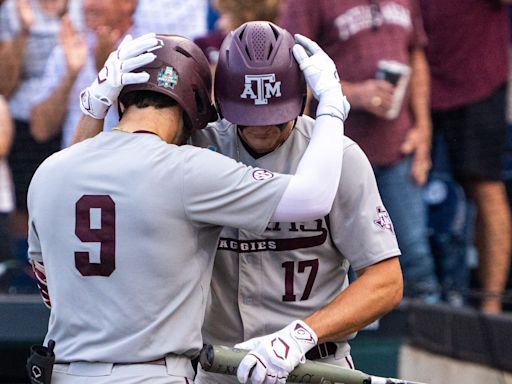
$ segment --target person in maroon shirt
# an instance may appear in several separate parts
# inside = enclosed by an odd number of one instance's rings
[[[428,238],[426,207],[421,194],[421,187],[426,181],[430,167],[430,147],[431,127],[429,107],[429,83],[427,63],[424,52],[426,40],[418,3],[414,0],[296,0],[287,0],[278,19],[280,25],[293,33],[300,33],[314,39],[335,62],[343,81],[343,91],[353,107],[346,123],[345,133],[362,147],[373,165],[382,198],[395,225],[395,230],[402,252],[401,261],[404,277],[404,296],[438,300],[438,284]],[[404,68],[410,72],[395,85],[393,80],[376,79],[381,60],[393,61],[396,66]],[[404,92],[401,102],[396,103],[395,97]],[[393,117],[388,114],[399,106]]]
[[[509,23],[507,9],[499,0],[469,0],[457,3],[443,0],[421,0],[421,8],[429,43],[426,52],[430,66],[432,83],[431,92],[432,119],[435,131],[440,133],[446,141],[451,168],[455,177],[463,186],[467,196],[473,201],[476,209],[475,238],[479,259],[479,273],[482,288],[485,294],[480,305],[485,312],[501,312],[501,296],[505,286],[510,265],[511,237],[510,211],[502,178],[502,164],[506,133],[505,103],[508,68]]]

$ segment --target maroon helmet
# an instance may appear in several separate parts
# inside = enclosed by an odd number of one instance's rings
[[[272,23],[265,21],[247,22],[230,33],[224,40],[220,50],[215,74],[214,91],[216,105],[219,112],[222,117],[235,124],[257,126],[281,124],[293,120],[303,113],[306,97],[306,83],[298,64],[293,57],[292,50],[294,40],[290,33]]]
[[[200,48],[190,40],[184,37],[172,35],[163,35],[159,34],[155,36],[161,41],[163,47],[152,52],[157,56],[154,61],[136,70],[136,72],[145,71],[151,76],[147,83],[128,85],[122,88],[119,99],[122,104],[124,95],[134,91],[154,91],[168,96],[175,100],[183,109],[185,113],[184,118],[185,124],[193,129],[204,129],[209,121],[217,121],[217,114],[210,97],[212,81],[210,68],[207,60]]]

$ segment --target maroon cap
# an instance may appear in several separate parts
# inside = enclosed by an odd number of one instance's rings
[[[303,74],[293,56],[292,51],[294,40],[290,33],[272,23],[264,21],[247,22],[230,33],[223,41],[215,74],[214,90],[216,106],[222,117],[235,124],[258,126],[281,124],[293,120],[303,112],[306,98],[306,84]]]
[[[185,113],[185,123],[193,129],[200,129],[205,128],[208,122],[216,121],[217,114],[210,97],[212,84],[210,67],[206,58],[200,48],[190,40],[184,37],[172,35],[155,35],[162,42],[162,47],[152,52],[157,56],[153,62],[140,68],[135,72],[146,71],[151,76],[147,83],[128,85],[123,88],[118,99],[122,102],[123,96],[131,92],[144,90],[157,92],[168,96],[175,100],[183,109]]]

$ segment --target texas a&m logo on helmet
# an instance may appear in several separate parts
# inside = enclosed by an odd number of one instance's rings
[[[253,100],[255,105],[264,105],[268,104],[268,100],[273,97],[281,97],[281,81],[276,81],[276,76],[273,72],[272,74],[250,75],[245,75],[244,89],[240,97],[244,99],[249,98]]]

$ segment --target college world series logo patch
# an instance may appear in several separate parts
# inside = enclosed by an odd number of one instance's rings
[[[177,85],[178,79],[178,75],[174,68],[170,66],[166,66],[168,67],[162,69],[159,73],[157,78],[158,86],[169,89],[175,89],[173,88]]]

